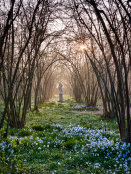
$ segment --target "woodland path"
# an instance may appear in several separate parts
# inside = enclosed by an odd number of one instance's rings
[[[98,106],[98,109],[100,110],[96,111],[73,111],[79,113],[88,114],[101,115],[103,114],[103,106]],[[130,117],[131,115],[131,106],[130,108]]]

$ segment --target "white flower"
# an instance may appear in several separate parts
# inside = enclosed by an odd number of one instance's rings
[[[122,164],[120,164],[119,168],[122,168]]]
[[[94,164],[95,169],[96,168],[99,168],[101,166],[99,165],[101,164],[98,163]]]
[[[39,147],[38,150],[41,150],[41,147]]]

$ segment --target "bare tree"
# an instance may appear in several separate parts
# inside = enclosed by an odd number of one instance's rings
[[[94,0],[90,1],[86,0],[86,2],[82,1],[74,1],[74,5],[76,10],[76,14],[80,20],[77,20],[78,23],[86,28],[97,44],[104,57],[107,69],[108,76],[110,81],[111,89],[111,93],[115,106],[115,113],[117,117],[121,138],[124,141],[131,142],[130,119],[129,103],[128,76],[128,69],[130,62],[130,47],[129,40],[131,31],[130,30],[130,16],[128,4],[124,3],[120,1],[107,1],[107,4],[102,0],[98,2]],[[106,41],[110,50],[113,61],[115,66],[117,78],[117,87],[113,81],[113,77],[111,73],[108,61],[105,52],[105,48],[103,44],[103,40],[100,33],[105,36]],[[127,116],[127,130],[126,127],[126,114]],[[85,52],[88,57],[87,49]],[[84,16],[87,16],[86,20]]]
[[[39,59],[40,59],[39,51],[41,44],[45,39],[51,35],[46,33],[47,29],[47,25],[49,21],[52,10],[48,8],[50,4],[46,1],[42,1],[38,0],[35,4],[30,1],[27,3],[17,2],[16,6],[18,6],[20,15],[16,15],[17,11],[12,14],[13,18],[12,23],[11,21],[11,26],[8,30],[8,34],[6,37],[6,41],[4,47],[2,49],[3,53],[2,55],[4,58],[7,57],[7,59],[2,60],[2,73],[3,81],[1,89],[1,94],[4,100],[5,105],[5,109],[1,119],[0,128],[3,128],[3,123],[5,119],[6,113],[8,117],[7,130],[6,135],[7,137],[9,124],[11,127],[15,127],[20,128],[24,126],[28,104],[27,104],[30,98],[31,93],[32,83],[35,68]],[[22,115],[20,118],[20,113],[22,110]],[[12,47],[9,47],[11,43]],[[4,91],[4,95],[3,93],[2,89]],[[18,101],[20,103],[17,105]],[[9,65],[9,69],[7,69],[8,67]]]

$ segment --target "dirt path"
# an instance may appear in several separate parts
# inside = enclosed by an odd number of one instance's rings
[[[98,106],[99,110],[97,111],[72,111],[78,113],[89,114],[102,115],[103,113],[103,107],[101,105],[99,108]],[[130,108],[130,117],[131,115],[131,106]]]
[[[103,113],[103,107],[101,105],[101,108],[100,106],[98,111],[72,111],[78,113],[89,114],[102,115]]]

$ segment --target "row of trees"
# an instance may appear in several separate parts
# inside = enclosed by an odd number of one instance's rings
[[[88,105],[96,106],[98,95],[101,95],[105,115],[109,117],[116,117],[118,122],[121,137],[122,141],[131,142],[130,101],[129,97],[130,93],[131,73],[131,16],[130,12],[131,8],[129,0],[124,2],[120,0],[99,0],[73,0],[53,2],[50,0],[37,0],[35,3],[31,1],[25,2],[12,0],[10,4],[3,0],[0,15],[1,20],[0,27],[1,31],[0,40],[0,84],[1,86],[0,91],[5,107],[0,124],[0,128],[3,128],[4,119],[8,120],[6,136],[7,136],[9,126],[20,128],[24,126],[26,119],[26,113],[29,108],[31,109],[31,93],[34,97],[34,109],[38,110],[38,105],[51,97],[59,79],[59,67],[62,66],[67,68],[65,75],[62,76],[65,80],[69,89],[74,96],[77,102],[83,101]]]
[[[95,1],[97,0],[76,1],[68,1],[66,8],[70,9],[70,13],[68,14],[73,22],[72,28],[70,30],[72,34],[70,38],[67,38],[68,42],[73,42],[84,45],[85,62],[84,64],[86,80],[94,73],[90,73],[88,65],[89,61],[95,74],[103,102],[104,111],[106,116],[111,117],[116,117],[117,119],[121,137],[122,140],[131,143],[131,137],[130,104],[130,91],[131,63],[131,18],[130,9],[131,11],[130,1],[123,2],[119,0],[111,1]],[[69,48],[67,53],[62,56],[68,59],[72,65],[72,86],[74,89],[74,93],[77,101],[81,100],[81,95],[83,94],[86,100],[86,93],[84,89],[84,75],[82,71],[83,69],[82,65],[81,60],[77,54],[78,50],[73,49]],[[69,53],[70,51],[76,55],[74,56]],[[86,87],[87,92],[91,91]],[[87,100],[87,104],[89,104],[89,100]],[[88,85],[91,83],[88,81]],[[94,91],[93,88],[92,86],[92,91]]]
[[[40,86],[42,93],[49,83],[45,72],[50,70],[50,77],[51,75],[51,69],[53,62],[55,62],[57,58],[57,55],[47,56],[48,52],[52,53],[52,49],[48,50],[48,47],[57,35],[58,38],[62,34],[63,30],[56,31],[51,28],[52,23],[55,18],[54,14],[58,11],[54,11],[54,7],[58,8],[57,7],[57,3],[53,3],[47,0],[38,0],[34,2],[32,1],[25,2],[21,0],[17,1],[11,0],[10,3],[3,0],[1,3],[0,20],[0,27],[1,31],[0,40],[0,93],[2,98],[4,102],[5,107],[1,117],[0,125],[0,129],[2,128],[5,120],[7,120],[7,125],[6,138],[8,133],[8,126],[19,128],[24,127],[26,119],[26,115],[27,111],[31,105],[31,94],[34,88],[35,104],[35,109],[37,110],[39,100],[46,100],[44,99],[38,99],[38,89]],[[44,87],[40,84],[42,79],[44,79]]]
[[[129,80],[130,82],[129,76],[131,64],[131,15],[129,12],[131,9],[130,5],[130,1],[123,2],[119,0],[111,1],[95,1],[97,0],[76,1],[74,0],[75,11],[71,12],[74,14],[77,24],[82,28],[86,29],[87,33],[89,37],[90,43],[85,50],[85,53],[93,68],[97,78],[99,84],[100,90],[103,85],[105,89],[105,93],[101,92],[102,99],[105,100],[105,104],[104,108],[117,117],[118,124],[120,132],[121,138],[124,141],[131,142],[131,131],[130,110],[129,87]],[[104,60],[107,74],[103,74],[104,68],[100,65]],[[111,66],[109,65],[114,64]]]

